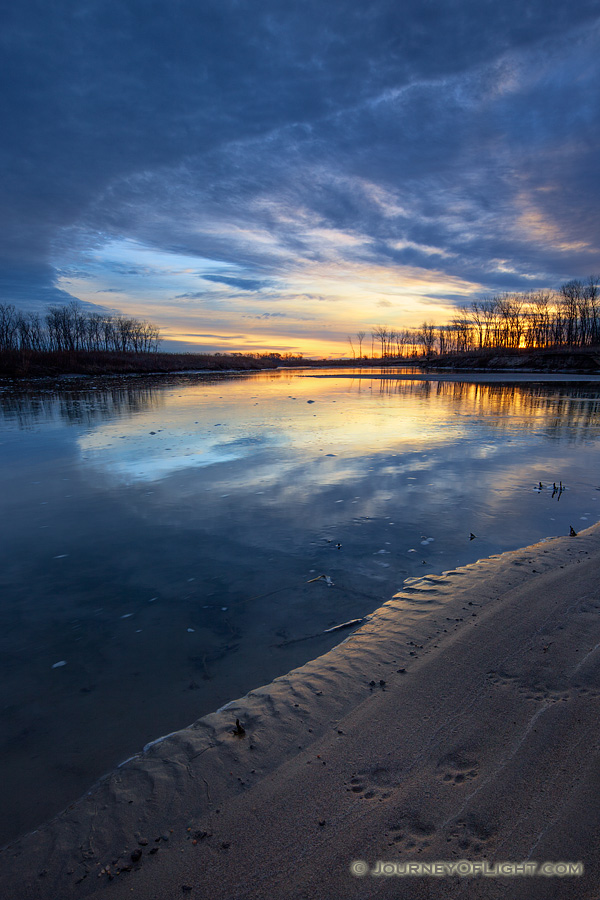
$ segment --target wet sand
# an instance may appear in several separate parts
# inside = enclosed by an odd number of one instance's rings
[[[1,851],[0,892],[16,900],[93,897],[162,900],[184,896],[203,898],[309,898],[428,897],[596,898],[600,887],[600,805],[598,801],[600,762],[600,524],[574,537],[558,538],[436,576],[414,580],[331,652],[151,746],[118,769],[59,817]],[[374,869],[378,861],[582,861],[585,873],[579,877],[405,877],[350,874],[355,859]],[[245,731],[235,735],[236,718]]]

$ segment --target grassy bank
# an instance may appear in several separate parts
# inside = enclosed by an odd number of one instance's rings
[[[247,356],[240,354],[216,355],[211,354],[143,353],[107,351],[48,351],[14,350],[0,354],[0,378],[25,379],[74,375],[89,376],[170,373],[190,371],[259,371],[283,367],[342,368],[360,368],[412,366],[428,369],[501,371],[517,369],[539,372],[573,372],[600,374],[600,347],[562,349],[534,350],[494,349],[445,354],[426,357],[404,357],[348,359],[324,359],[284,358],[274,354]]]
[[[518,369],[539,372],[576,372],[594,374],[600,373],[600,347],[592,348],[569,348],[536,350],[524,349],[507,349],[499,348],[438,355],[416,361],[417,365],[432,369],[501,371]]]
[[[253,370],[272,369],[282,364],[282,360],[270,357],[255,358],[246,356],[223,356],[204,354],[141,353],[104,351],[10,351],[0,355],[0,377],[29,378],[64,375],[89,375],[171,373],[192,370]]]
[[[267,354],[256,356],[237,354],[222,354],[162,353],[158,352],[144,353],[105,351],[48,351],[15,350],[0,353],[0,377],[26,379],[66,375],[99,376],[104,375],[170,373],[189,371],[256,371],[287,367],[363,367],[367,368],[384,366],[417,365],[417,360],[395,359],[366,359],[356,360],[342,359],[334,360],[293,357],[284,358],[276,354]]]

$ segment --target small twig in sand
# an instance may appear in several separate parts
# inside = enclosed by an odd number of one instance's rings
[[[334,626],[325,630],[323,633],[328,633],[356,625],[360,624],[364,621],[364,617],[362,618],[357,618]]]
[[[325,580],[328,586],[333,586],[333,582],[330,576],[323,574],[320,575],[307,581],[306,583],[312,583],[321,580]]]
[[[289,639],[277,644],[276,646],[281,648],[295,643],[317,638],[321,636],[341,629],[348,628],[362,624],[365,620],[364,616],[363,618],[354,619],[347,622],[336,625],[321,632],[297,638]]]

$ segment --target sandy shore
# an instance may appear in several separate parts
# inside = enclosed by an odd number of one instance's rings
[[[151,746],[99,783],[90,793],[51,822],[0,851],[0,893],[11,900],[68,900],[74,898],[168,900],[185,896],[215,900],[401,897],[412,898],[598,898],[600,889],[600,531],[600,524],[572,538],[559,538],[409,584],[333,651]],[[442,877],[351,875],[350,866],[357,859],[376,869],[377,862],[488,861],[583,862],[584,875],[565,877]],[[245,728],[242,736],[233,733],[237,717]]]

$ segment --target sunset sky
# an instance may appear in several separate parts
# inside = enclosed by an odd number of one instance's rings
[[[103,309],[149,319],[160,326],[166,350],[302,352],[309,355],[348,354],[347,335],[382,323],[398,328],[448,320],[457,307],[497,292],[559,287],[566,280],[600,273],[600,5],[597,0],[326,0],[27,0],[2,6],[0,301],[42,313],[49,304],[77,299]]]

